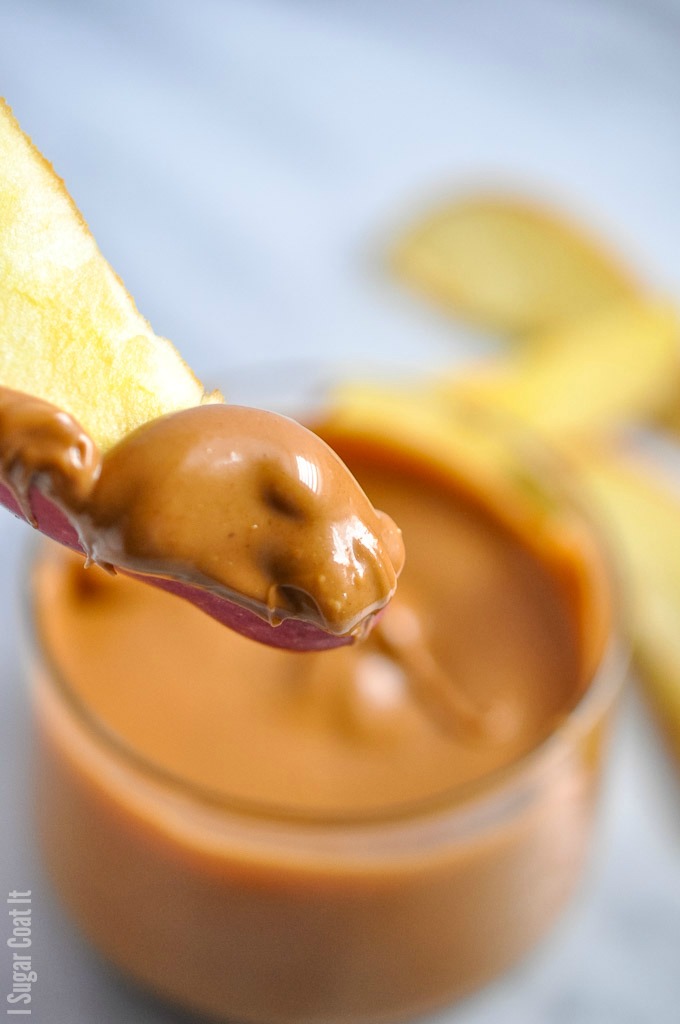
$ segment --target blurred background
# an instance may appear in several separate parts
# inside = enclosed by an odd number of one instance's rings
[[[61,174],[106,255],[158,332],[172,339],[208,386],[221,385],[229,398],[229,366],[330,356],[358,366],[386,361],[431,369],[495,349],[496,339],[464,327],[400,288],[385,269],[384,249],[397,231],[435,201],[472,187],[511,189],[554,205],[607,239],[644,281],[680,301],[680,2],[661,0],[197,0],[192,3],[100,0],[4,0],[0,6],[0,88],[28,133]],[[608,1024],[677,1024],[680,997],[680,772],[670,763],[641,702],[631,693],[620,717],[595,856],[579,896],[547,943],[526,962],[488,989],[436,1018],[442,1024]],[[0,518],[2,701],[2,878],[5,889],[34,890],[34,1019],[42,1024],[173,1024],[185,1019],[128,988],[83,944],[54,902],[35,860],[26,805],[27,713],[19,666],[17,592],[25,530],[5,516]]]

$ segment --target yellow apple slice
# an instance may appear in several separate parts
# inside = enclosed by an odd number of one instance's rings
[[[358,380],[339,386],[332,394],[329,407],[324,416],[325,429],[332,438],[361,436],[381,443],[398,445],[399,450],[425,460],[449,472],[453,466],[464,475],[484,483],[487,489],[503,488],[503,482],[510,471],[507,461],[507,446],[501,437],[479,429],[479,423],[474,414],[466,421],[446,398],[436,394],[428,384],[383,385]]]
[[[0,99],[0,385],[44,399],[72,414],[104,452],[136,427],[160,415],[198,404],[206,399],[201,385],[169,341],[155,335],[100,251],[59,178],[21,130],[6,103]]]
[[[635,300],[616,304],[532,336],[525,347],[506,358],[464,373],[453,374],[438,385],[443,394],[491,408],[531,427],[554,442],[583,435],[610,431],[627,422],[652,418],[671,403],[680,381],[680,321],[671,306]]]
[[[435,393],[427,386],[382,386],[367,382],[342,385],[333,394],[329,410],[324,418],[324,429],[334,441],[358,436],[389,447],[394,445],[399,452],[429,465],[445,479],[458,478],[463,487],[469,487],[492,505],[496,515],[525,534],[530,533],[539,546],[544,540],[546,549],[573,546],[572,517],[566,508],[563,519],[558,514],[558,501],[548,465],[546,474],[546,450],[522,432],[508,438],[506,423],[473,406],[455,403]]]
[[[408,285],[454,313],[492,331],[507,335],[520,335],[545,328],[570,317],[585,314],[639,292],[639,286],[617,259],[579,229],[548,210],[518,198],[482,194],[466,196],[439,208],[407,230],[389,254],[392,268]]]
[[[220,398],[205,395],[202,386],[168,341],[155,335],[100,252],[59,178],[19,127],[7,105],[0,100],[0,419],[4,424],[0,457],[0,502],[58,541],[93,554],[84,529],[112,459],[130,439],[165,422],[162,415],[217,412],[197,407]],[[353,637],[332,635],[327,620],[298,605],[270,608],[234,587],[217,588],[218,574],[197,573],[197,563],[173,560],[173,552],[162,550],[153,561],[137,563],[123,546],[109,564],[180,595],[234,629],[271,645],[313,650],[350,642]],[[79,496],[77,511],[58,496],[67,461],[90,466],[86,493]],[[198,500],[179,512],[200,540],[205,511]],[[344,466],[349,483],[342,484],[339,519],[357,494],[369,503]],[[46,461],[45,421],[60,427],[49,436],[59,449],[52,462]],[[301,427],[314,453],[329,461],[324,443]],[[376,600],[364,610],[367,623],[392,594],[375,594]],[[206,558],[231,565],[227,551],[210,549]],[[235,443],[250,443],[251,416]],[[33,419],[20,418],[28,395]],[[295,538],[295,550],[305,551],[306,536]],[[220,500],[232,501],[228,486],[219,490]],[[316,573],[309,588],[320,587],[323,574]],[[119,522],[126,522],[130,507],[122,510]],[[285,621],[272,628],[280,610]],[[327,550],[317,543],[316,557]],[[318,594],[305,594],[313,605]],[[156,533],[152,515],[149,530]],[[169,510],[167,500],[159,515]]]
[[[635,654],[642,681],[677,754],[680,758],[680,485],[675,487],[641,457],[592,445],[583,449],[575,463],[623,567],[624,595],[629,601]]]
[[[563,465],[533,435],[480,407],[454,402],[426,385],[381,386],[370,382],[353,382],[335,389],[327,418],[327,435],[336,443],[359,436],[380,443],[429,466],[443,481],[454,482],[490,508],[494,518],[501,521],[530,544],[538,557],[550,564],[571,590],[585,645],[583,649],[585,676],[597,665],[610,625],[611,618],[603,557],[587,522],[564,488]]]

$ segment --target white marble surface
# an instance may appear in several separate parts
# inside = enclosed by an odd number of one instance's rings
[[[644,278],[680,298],[680,5],[670,0],[413,0],[213,0],[194,3],[4,0],[0,4],[0,85],[20,119],[68,182],[102,247],[158,330],[172,337],[209,383],[224,364],[337,353],[431,364],[483,348],[483,343],[398,291],[381,272],[380,253],[385,233],[416,204],[448,189],[479,182],[511,184],[569,207],[617,241]],[[619,723],[592,868],[581,893],[549,941],[524,965],[468,1002],[435,1018],[442,1024],[675,1024],[680,1016],[680,783],[642,709],[631,696]],[[127,987],[82,944],[47,890],[35,858],[27,812],[27,706],[17,656],[19,552],[27,531],[0,516],[1,795],[1,887],[35,890],[35,957],[38,973],[32,1017],[41,1024],[167,1024],[184,1019]]]

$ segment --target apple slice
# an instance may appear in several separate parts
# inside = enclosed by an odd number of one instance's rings
[[[480,366],[477,370],[453,374],[438,385],[443,394],[492,409],[531,427],[554,442],[589,434],[612,431],[627,422],[651,419],[672,402],[680,375],[680,321],[671,306],[641,300],[616,303],[588,316],[578,318],[529,337],[525,346],[510,357]]]
[[[395,243],[389,258],[393,270],[407,284],[449,310],[485,328],[506,335],[520,335],[550,326],[572,316],[585,314],[639,292],[639,286],[617,260],[581,231],[550,211],[521,199],[490,194],[471,194],[435,210],[408,229]]]
[[[474,407],[454,403],[425,383],[420,388],[407,383],[402,387],[357,381],[339,386],[334,393],[326,417],[328,433],[335,441],[360,436],[381,445],[398,446],[399,451],[425,462],[446,479],[457,478],[477,495],[484,496],[493,506],[494,514],[533,538],[540,545],[542,535],[546,537],[546,548],[560,546],[559,532],[566,539],[570,529],[567,516],[558,524],[555,509],[555,498],[549,472],[543,480],[540,472],[531,472],[531,456],[541,456],[530,443],[528,452],[509,441],[504,422]]]
[[[624,594],[629,603],[635,656],[639,669],[641,680],[676,753],[680,758],[680,487],[665,478],[643,455],[590,445],[574,456],[576,466],[606,529],[606,534],[622,562]]]
[[[102,255],[59,178],[21,130],[6,103],[0,100],[0,435],[0,501],[49,536],[72,547],[83,549],[83,496],[75,492],[103,484],[108,457],[142,428],[181,411],[221,402],[221,395],[206,395],[201,385],[168,340],[156,336]],[[161,560],[162,571],[144,573],[145,580],[186,598],[233,629],[272,645],[301,649],[318,649],[351,642],[352,637],[332,635],[306,614],[292,610],[276,628],[253,610],[253,604],[236,591],[233,600],[176,572]],[[52,449],[34,443],[37,421],[50,424]],[[366,498],[346,470],[343,495]],[[313,451],[326,458],[321,441],[306,431]],[[123,571],[137,569],[120,562]],[[81,518],[70,514],[76,506]],[[89,464],[83,476],[83,459]],[[277,435],[277,424],[268,427]]]

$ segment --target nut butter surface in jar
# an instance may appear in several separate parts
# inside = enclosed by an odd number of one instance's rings
[[[289,1023],[397,1020],[444,1004],[488,980],[528,950],[546,930],[576,883],[588,846],[609,711],[625,670],[608,567],[595,533],[551,465],[505,440],[505,432],[451,409],[457,457],[430,449],[416,431],[362,430],[358,421],[330,416],[323,431],[377,505],[403,528],[407,560],[395,600],[366,641],[330,652],[298,655],[257,645],[223,628],[186,603],[136,582],[85,569],[69,552],[41,546],[30,578],[30,666],[37,736],[38,827],[46,868],[65,906],[94,945],[116,965],[160,996],[215,1019]]]

